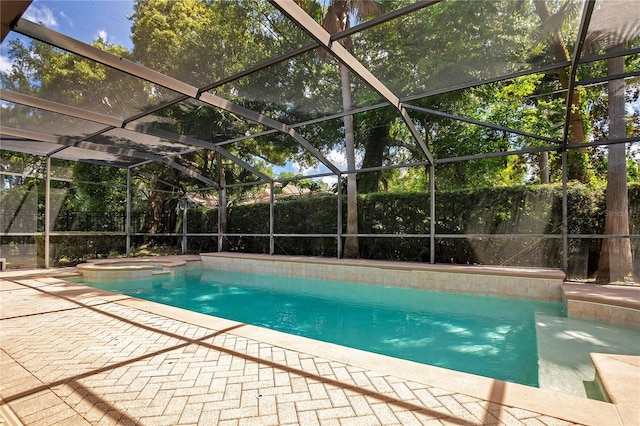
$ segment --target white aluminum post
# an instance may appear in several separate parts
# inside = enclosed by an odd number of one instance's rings
[[[186,254],[187,252],[187,230],[188,232],[187,223],[187,211],[188,201],[187,196],[185,193],[184,200],[183,209],[182,238],[182,254]]]
[[[341,174],[337,174],[337,202],[338,200],[337,209],[337,258],[341,258],[342,248],[342,203],[342,199]]]
[[[275,253],[274,228],[274,223],[275,219],[274,214],[274,181],[270,181],[270,224],[269,222],[270,243],[269,254],[272,255]]]
[[[131,180],[132,176],[130,167],[127,170],[127,179],[126,202],[126,221],[125,225],[126,239],[126,256],[127,258],[131,256]]]
[[[430,168],[430,173],[429,177],[430,181],[430,263],[433,264],[435,263],[435,217],[436,213],[435,196],[435,167],[434,163],[431,163]]]
[[[50,210],[51,206],[50,197],[51,158],[50,156],[49,156],[46,157],[45,188],[45,203],[44,236],[44,264],[45,268],[50,268],[50,231],[51,225]]]

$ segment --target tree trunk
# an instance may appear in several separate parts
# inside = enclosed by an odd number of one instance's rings
[[[349,173],[347,176],[347,223],[346,234],[358,234],[357,192],[356,173]],[[352,114],[344,116],[344,125],[347,167],[350,170],[355,170],[355,148],[353,118]],[[349,71],[342,63],[340,67],[342,94],[343,111],[348,111],[352,109],[352,104]],[[346,236],[343,256],[347,258],[355,258],[359,257],[359,248],[357,236]]]
[[[608,174],[606,196],[605,226],[604,235],[629,235],[628,189],[627,184],[626,155],[625,144],[609,145],[608,156]],[[634,273],[630,238],[603,239],[596,278],[598,281],[615,282],[634,282]],[[609,139],[617,139],[626,137],[625,116],[625,82],[621,79],[609,81],[608,86],[609,121]],[[622,74],[624,70],[624,57],[616,57],[608,60],[608,75]],[[622,50],[621,46],[617,46],[608,50],[613,52]]]
[[[588,183],[590,179],[588,168],[588,163],[587,152],[585,148],[569,149],[567,175],[569,180],[576,180],[584,183]],[[568,144],[585,142],[584,122],[580,107],[581,103],[581,97],[575,89],[572,96],[572,111],[570,115],[569,122]],[[561,62],[567,62],[570,60],[566,45],[560,33],[556,31],[550,38],[550,47],[556,61]],[[550,13],[544,0],[534,0],[535,9],[544,25],[550,19]],[[569,79],[568,70],[562,68],[559,72],[559,78],[562,88],[566,90],[569,86]]]
[[[149,199],[149,209],[148,211],[150,224],[148,233],[155,234],[164,232],[163,209],[164,204],[162,196],[157,192],[153,192]]]
[[[380,125],[373,128],[369,133],[362,164],[362,168],[375,167],[382,165],[384,158],[384,154],[388,144],[389,125]],[[378,192],[380,189],[380,183],[382,175],[382,171],[374,171],[359,173],[357,189],[359,194]]]
[[[540,184],[546,184],[550,183],[550,174],[548,160],[549,160],[549,156],[547,151],[545,151],[540,153],[539,159],[540,177]]]
[[[221,190],[219,191],[218,206],[220,217],[220,230],[223,236],[222,239],[222,244],[218,246],[221,247],[222,251],[228,251],[229,247],[229,242],[223,235],[227,233],[228,227],[228,221],[226,189],[226,176],[223,164],[221,160],[221,155],[216,151],[216,163],[218,167],[218,171],[219,183]]]

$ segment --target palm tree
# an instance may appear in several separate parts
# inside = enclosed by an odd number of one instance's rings
[[[357,16],[361,19],[375,15],[379,13],[379,9],[374,0],[332,0],[323,21],[322,27],[331,34],[350,29],[350,16]],[[358,238],[354,235],[358,233],[357,192],[356,173],[348,173],[347,178],[347,234],[352,235],[346,237],[343,256],[347,258],[355,258],[359,256]],[[353,116],[347,114],[344,118],[344,124],[347,166],[348,170],[355,170],[355,150]],[[352,105],[349,69],[342,63],[339,65],[341,81],[343,111],[351,111]],[[344,37],[338,41],[350,52],[353,53],[353,44],[350,37]],[[320,57],[326,56],[328,52],[321,50]]]
[[[637,38],[640,28],[640,13],[635,2],[615,1],[603,2],[593,13],[585,43],[585,51],[592,54],[602,49],[615,56],[608,59],[608,76],[614,76],[624,73],[624,57],[620,56],[626,43]],[[606,201],[604,235],[629,235],[629,215],[626,154],[624,143],[608,145],[608,154]],[[633,255],[629,238],[605,238],[602,242],[596,280],[608,282],[632,282],[640,278],[634,276]],[[613,79],[608,82],[609,128],[609,139],[621,139],[627,136],[625,117],[625,83],[623,79]]]
[[[549,41],[552,54],[557,62],[570,62],[570,57],[566,44],[560,31],[556,28],[558,19],[574,13],[579,10],[581,3],[571,2],[566,3],[558,14],[552,16],[544,0],[534,0],[535,9],[542,23],[540,32],[544,34],[550,32]],[[585,141],[585,129],[584,118],[581,112],[581,103],[580,92],[574,89],[572,96],[572,112],[570,116],[568,139],[568,144],[577,144]],[[590,178],[588,168],[587,152],[585,148],[569,150],[568,167],[568,179],[588,183]],[[541,178],[541,183],[549,183],[548,168],[548,152],[541,153],[540,169],[542,173]],[[559,70],[559,80],[563,89],[567,90],[569,86],[569,74],[568,69]]]
[[[605,222],[604,235],[629,235],[628,192],[625,144],[609,144],[608,151],[608,171],[607,178]],[[633,257],[630,239],[626,238],[603,239],[596,277],[597,281],[614,282],[635,282],[633,263]],[[608,81],[609,127],[609,139],[615,139],[626,138],[624,80],[618,79]],[[624,60],[622,56],[608,59],[608,75],[622,74],[624,70]],[[609,53],[622,51],[622,44],[608,49]]]

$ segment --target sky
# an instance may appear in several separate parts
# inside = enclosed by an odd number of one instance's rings
[[[99,36],[111,43],[123,45],[129,49],[133,46],[130,39],[131,27],[131,21],[127,19],[133,12],[133,0],[70,0],[64,1],[42,0],[34,0],[23,16],[27,19],[36,22],[41,22],[55,30],[88,43],[95,41]]]
[[[131,22],[126,18],[133,13],[133,0],[68,0],[64,1],[44,0],[34,0],[24,14],[23,18],[43,25],[51,29],[90,44],[100,37],[113,44],[123,45],[128,49],[133,48],[130,38],[131,28]],[[3,42],[0,51],[0,70],[6,71],[11,65],[7,53],[7,44],[12,39],[21,37],[11,32]]]

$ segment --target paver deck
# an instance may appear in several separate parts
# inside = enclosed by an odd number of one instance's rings
[[[0,422],[34,425],[135,425],[248,425],[383,425],[438,424],[459,425],[510,424],[517,425],[624,424],[615,405],[568,396],[367,353],[151,303],[47,277],[13,275],[0,275],[0,396],[3,401]]]

